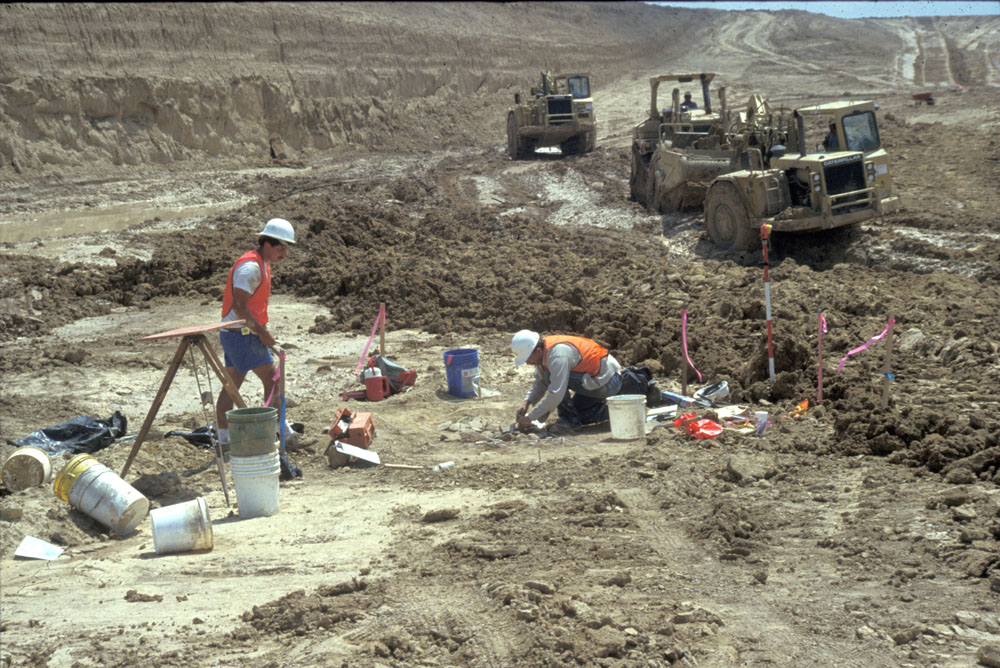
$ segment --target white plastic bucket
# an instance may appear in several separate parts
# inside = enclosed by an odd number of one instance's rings
[[[57,495],[68,484],[72,485],[64,497],[70,504],[110,529],[119,536],[131,533],[146,516],[149,510],[149,500],[109,468],[87,455],[78,455],[68,463],[56,481]]]
[[[612,437],[616,439],[629,440],[645,437],[645,395],[626,394],[609,397],[606,401],[608,406],[611,431]]]
[[[2,482],[9,492],[15,492],[42,485],[48,482],[51,476],[52,470],[51,460],[47,452],[39,448],[26,446],[18,449],[7,458],[2,470]]]
[[[154,548],[157,554],[163,554],[196,550],[211,550],[213,546],[213,531],[207,504],[202,496],[190,501],[154,509],[150,511]]]
[[[275,515],[279,510],[279,487],[280,461],[278,451],[267,455],[248,457],[230,456],[230,468],[233,476],[240,518],[250,518]]]

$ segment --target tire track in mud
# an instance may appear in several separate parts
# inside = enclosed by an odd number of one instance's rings
[[[908,83],[922,83],[922,74],[918,82],[916,63],[921,62],[921,54],[919,40],[909,21],[905,23],[894,25],[896,33],[905,47],[896,57],[894,63],[894,69],[899,78]]]
[[[820,74],[825,72],[824,67],[783,55],[782,50],[771,43],[767,36],[774,33],[779,24],[776,17],[755,12],[751,15],[738,14],[731,23],[722,27],[717,40],[707,50],[716,54],[729,57],[748,59],[754,62],[761,60],[766,61],[772,66],[779,66],[785,69],[787,73]]]
[[[411,636],[421,645],[436,644],[439,648],[438,659],[446,659],[451,648],[446,646],[448,639],[458,643],[465,651],[461,665],[486,668],[500,668],[517,664],[517,658],[525,655],[525,647],[512,647],[508,639],[524,637],[518,625],[505,610],[497,614],[491,611],[492,605],[478,589],[474,590],[464,585],[449,587],[434,587],[432,583],[420,582],[402,584],[392,590],[392,606],[383,606],[367,615],[348,631],[318,641],[314,638],[297,643],[291,651],[281,650],[283,660],[303,665],[326,665],[335,659],[356,656],[359,646],[380,643],[394,649],[389,639]],[[478,620],[470,626],[469,619]],[[406,629],[405,636],[399,629]]]
[[[947,39],[942,32],[937,17],[932,17],[932,24],[936,37],[940,44],[937,48],[941,51],[943,58],[943,65],[947,83],[951,86],[955,86],[957,79],[953,66],[951,50]]]
[[[983,17],[983,21],[972,30],[968,32],[964,41],[960,37],[956,38],[965,55],[964,59],[970,68],[969,75],[970,79],[969,83],[977,83],[989,86],[1000,86],[1000,38],[1000,20],[996,17]]]
[[[822,645],[814,640],[814,628],[829,622],[832,611],[843,612],[845,604],[861,594],[845,586],[830,559],[817,559],[817,537],[843,536],[848,530],[845,520],[862,508],[863,470],[856,466],[812,486],[817,490],[850,489],[850,493],[829,504],[803,498],[802,503],[783,502],[779,508],[768,501],[754,502],[762,495],[770,499],[768,491],[747,489],[740,503],[758,520],[779,524],[786,518],[792,518],[770,533],[763,552],[751,554],[747,562],[722,561],[715,549],[706,549],[708,544],[688,537],[692,526],[703,521],[690,514],[673,512],[681,503],[666,511],[648,491],[636,488],[620,489],[617,493],[653,550],[664,560],[663,569],[678,590],[692,591],[690,604],[719,614],[725,624],[716,631],[720,646],[736,646],[741,663],[756,658],[767,662],[778,656],[791,665],[836,665],[854,668],[866,668],[872,665],[890,665],[894,659],[889,652],[880,657],[887,663],[870,663],[881,652],[876,651],[865,660],[850,661],[845,659],[856,651],[853,631],[841,638],[828,637]],[[746,576],[755,562],[774,575],[761,586]],[[674,564],[683,564],[692,570],[678,572]],[[699,589],[689,590],[693,582]]]
[[[917,62],[919,66],[919,75],[915,77],[915,83],[925,86],[945,84],[949,86],[954,86],[955,82],[951,69],[951,65],[945,40],[939,28],[935,17],[924,17],[914,19],[914,33],[918,46]]]
[[[762,611],[761,598],[757,598],[752,606],[736,605],[730,573],[716,557],[697,542],[687,538],[688,528],[680,519],[668,520],[667,513],[649,493],[641,489],[624,489],[618,491],[618,496],[628,505],[630,513],[644,534],[648,543],[664,561],[664,570],[671,575],[677,588],[689,590],[698,600],[693,604],[722,614],[724,625],[719,631],[719,637],[739,646],[741,639],[752,638],[758,640],[763,634],[762,620],[779,618],[782,612],[767,603],[767,612]],[[782,650],[801,644],[801,639],[784,624],[769,624],[766,628],[766,635],[773,648],[762,648],[755,643],[754,651],[762,656],[780,655]],[[673,570],[674,564],[682,564],[696,569],[685,573]],[[723,596],[722,600],[712,597],[713,588]],[[698,589],[690,590],[691,583],[699,585]],[[718,587],[719,583],[726,583],[726,587]],[[742,620],[755,620],[748,624]],[[708,601],[699,598],[707,596]]]

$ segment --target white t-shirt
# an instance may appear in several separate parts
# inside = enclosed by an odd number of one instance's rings
[[[233,273],[233,289],[242,289],[252,295],[260,285],[262,281],[262,277],[260,266],[256,260],[249,259],[242,262],[238,265]],[[228,322],[240,319],[234,309],[230,308],[229,312],[223,316],[222,322]]]

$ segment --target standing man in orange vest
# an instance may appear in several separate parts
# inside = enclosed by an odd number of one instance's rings
[[[276,366],[269,350],[278,343],[267,327],[268,317],[267,310],[271,287],[271,265],[281,262],[287,256],[288,246],[295,243],[293,226],[285,219],[275,218],[268,221],[259,236],[257,248],[248,251],[238,259],[229,272],[222,303],[222,323],[242,319],[246,321],[244,325],[220,329],[220,340],[224,353],[225,371],[238,390],[250,370],[262,381],[265,398],[272,395],[275,385]],[[230,440],[226,412],[233,407],[232,399],[224,389],[219,395],[216,406],[219,441],[225,446]],[[283,427],[287,444],[295,435],[287,422]]]
[[[536,365],[535,381],[516,415],[517,426],[522,429],[530,428],[532,421],[544,421],[554,408],[558,408],[559,422],[574,429],[586,424],[601,422],[609,418],[605,399],[619,393],[622,385],[621,366],[609,352],[593,340],[574,336],[542,336],[532,330],[521,330],[513,336],[511,345],[517,367],[525,363]]]

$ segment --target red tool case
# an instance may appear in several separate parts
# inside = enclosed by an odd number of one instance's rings
[[[372,414],[367,412],[352,412],[345,408],[341,408],[336,411],[332,425],[329,431],[330,437],[341,442],[367,449],[373,441],[375,433],[375,428]]]

